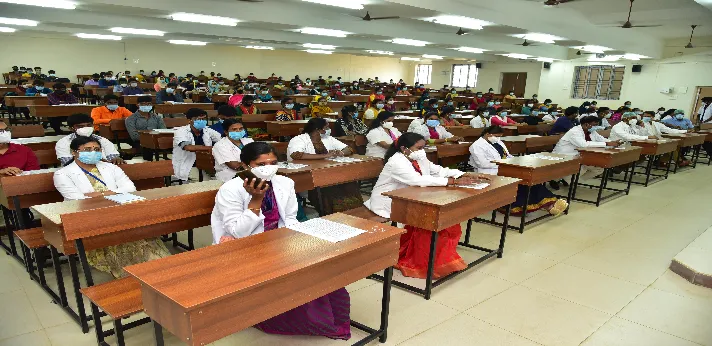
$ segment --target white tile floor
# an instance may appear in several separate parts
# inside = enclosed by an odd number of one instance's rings
[[[667,269],[671,259],[704,231],[712,226],[712,215],[707,208],[712,202],[712,186],[708,183],[712,167],[700,166],[647,188],[634,186],[631,195],[614,200],[598,208],[574,202],[571,214],[528,228],[524,234],[508,232],[504,259],[494,259],[436,289],[430,302],[394,287],[392,294],[388,345],[485,345],[528,346],[532,345],[643,346],[712,345],[712,290],[692,285]],[[21,265],[3,254],[0,259],[0,346],[73,346],[96,345],[93,333],[85,334],[28,278]],[[380,305],[380,285],[370,280],[361,280],[348,287],[352,300],[352,318],[366,324],[377,325]],[[346,345],[351,343],[322,338],[273,336],[249,329],[219,341],[215,345]],[[472,242],[492,246],[498,241],[498,229],[476,223]],[[152,345],[152,329],[147,325],[126,332],[127,345]],[[208,230],[198,230],[196,238],[199,245],[209,243]],[[459,250],[466,260],[479,255],[469,250]],[[180,345],[179,340],[167,334],[167,345]],[[364,335],[353,330],[354,339]]]

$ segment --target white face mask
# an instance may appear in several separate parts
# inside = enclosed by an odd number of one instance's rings
[[[131,87],[137,87],[138,84],[136,83],[131,83]]]
[[[251,171],[256,177],[267,181],[271,181],[274,176],[275,176],[280,166],[276,165],[266,165],[264,166],[260,166],[251,168]]]
[[[9,143],[10,143],[11,139],[11,132],[7,131],[4,131],[6,132],[0,134],[0,143],[4,144]]]
[[[326,130],[325,133],[321,134],[320,133],[321,138],[327,138],[331,136],[331,130],[330,128]]]
[[[386,129],[390,129],[393,128],[393,122],[384,122],[383,124],[382,122],[382,127]]]
[[[637,125],[638,121],[637,119],[633,119],[629,121],[629,125],[632,126],[633,126]]]
[[[530,108],[534,106],[533,104],[528,104],[527,106]]]
[[[427,154],[424,149],[421,149],[410,153],[408,156],[409,159],[416,161],[426,160],[427,158]]]
[[[92,127],[84,127],[80,128],[75,131],[78,136],[82,136],[87,137],[91,136],[93,134],[94,128]]]

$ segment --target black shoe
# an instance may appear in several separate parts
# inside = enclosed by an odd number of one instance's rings
[[[568,187],[569,185],[569,184],[566,180],[562,179],[561,178],[560,182],[563,186]]]
[[[559,190],[560,189],[560,185],[558,181],[555,181],[553,180],[549,182],[550,187],[555,190]]]

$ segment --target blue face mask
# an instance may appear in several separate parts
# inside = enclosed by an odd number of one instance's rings
[[[150,106],[139,106],[139,110],[142,112],[147,113],[151,111],[152,110],[152,106],[148,105]]]
[[[508,112],[502,112],[501,111],[500,116],[504,117],[508,115]]]
[[[488,106],[491,107],[494,105],[494,102],[488,102]]]
[[[532,116],[538,116],[539,114],[539,112],[537,111],[532,111]]]
[[[548,111],[548,107],[542,107],[540,108],[544,111]]]
[[[376,94],[380,95],[383,93],[379,91],[377,92],[376,93]]]
[[[643,117],[642,120],[644,123],[650,123],[652,120],[652,118],[648,117]]]
[[[243,138],[246,136],[246,132],[244,129],[241,131],[232,131],[228,133],[229,138],[233,140],[238,140]]]
[[[172,88],[167,88],[165,89],[166,93],[173,93],[174,91],[174,89]]]
[[[112,104],[110,105],[106,105],[106,106],[110,111],[114,111],[118,109],[119,105]]]
[[[450,101],[446,104],[449,106],[455,105],[454,104],[454,102]]]
[[[360,116],[356,113],[352,115],[353,120],[354,119],[358,119],[358,116]]]
[[[193,125],[196,129],[201,130],[207,126],[207,120],[195,120],[193,123]]]
[[[328,95],[328,93],[323,93],[321,94],[323,97],[327,97]]]
[[[679,114],[675,115],[675,117],[677,120],[681,120],[684,119],[684,115],[682,114]]]
[[[592,133],[598,131],[606,129],[602,126],[597,126],[599,125],[595,126],[594,126],[589,129],[589,132]]]
[[[441,124],[440,123],[439,120],[435,119],[429,119],[426,121],[426,125],[429,127],[436,127]]]
[[[435,109],[439,108],[438,107],[438,104],[434,104],[433,107]]]
[[[285,107],[286,109],[290,110],[294,108],[294,104],[286,104]]]
[[[553,116],[557,116],[559,113],[555,111],[552,111],[551,114]]]
[[[97,152],[91,151],[93,152],[79,152],[79,158],[78,156],[79,161],[85,164],[95,165],[96,164],[102,159],[102,152]]]

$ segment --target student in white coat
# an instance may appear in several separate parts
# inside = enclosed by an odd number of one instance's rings
[[[612,127],[609,138],[609,140],[626,142],[638,140],[655,139],[657,137],[650,135],[637,135],[639,126],[638,124],[639,120],[637,119],[638,115],[632,112],[627,112],[622,115],[622,120]]]
[[[432,163],[428,160],[424,149],[426,142],[422,135],[406,132],[389,148],[385,156],[385,165],[373,189],[370,199],[364,203],[367,208],[382,217],[390,218],[391,210],[391,199],[383,194],[395,190],[412,186],[426,187],[431,186],[443,186],[466,185],[471,184],[479,180],[488,180],[487,176],[478,176],[453,169],[449,169]],[[421,278],[426,278],[429,254],[428,250],[431,239],[432,232],[419,228],[415,225],[405,225],[407,233],[401,236],[399,259],[395,267],[406,276]],[[436,256],[434,260],[433,276],[437,278],[464,269],[467,265],[457,253],[456,248],[462,232],[459,223],[438,232]]]
[[[415,128],[413,132],[419,134],[424,137],[429,144],[440,144],[450,142],[457,142],[462,140],[462,138],[452,135],[445,127],[441,125],[440,116],[436,113],[428,113],[426,116],[425,123]]]
[[[600,126],[602,126],[604,129],[608,129],[612,127],[608,120],[612,117],[612,111],[607,107],[602,107],[597,110],[597,115],[601,121]]]
[[[485,128],[490,126],[490,112],[488,108],[479,108],[477,111],[477,115],[473,117],[474,118],[470,121],[470,125],[474,128]]]
[[[68,125],[74,132],[58,140],[55,146],[56,155],[58,159],[63,166],[74,159],[73,158],[70,147],[70,143],[76,138],[81,137],[91,137],[101,143],[102,151],[102,159],[109,162],[120,165],[126,163],[120,158],[120,154],[112,142],[105,138],[94,134],[93,119],[90,115],[84,114],[73,114],[67,118]]]
[[[500,138],[504,133],[502,128],[496,125],[486,128],[483,132],[480,138],[471,145],[469,149],[470,153],[470,163],[478,173],[494,175],[498,175],[498,166],[493,161],[512,157],[505,145]],[[568,203],[563,199],[559,199],[542,184],[530,186],[529,190],[525,185],[519,185],[517,194],[517,198],[511,209],[511,215],[518,216],[523,214],[525,203],[527,206],[527,213],[539,210],[545,210],[551,214],[557,216],[564,212],[568,207]]]
[[[545,122],[549,122],[554,123],[560,116],[560,112],[556,109],[550,109],[548,114],[545,114],[542,118],[543,121]]]
[[[225,136],[213,146],[212,151],[215,161],[216,178],[224,182],[226,182],[234,178],[238,170],[242,169],[243,165],[240,159],[241,149],[247,144],[255,141],[251,138],[247,138],[247,132],[241,120],[233,118],[228,118],[223,121],[222,125],[224,130]]]
[[[653,137],[657,139],[663,139],[662,134],[666,134],[670,133],[677,134],[683,134],[688,132],[687,130],[683,130],[675,129],[671,128],[660,122],[654,120],[656,114],[652,111],[647,111],[642,114],[642,123],[635,127],[636,133],[641,136],[646,136]]]
[[[580,119],[580,125],[575,126],[566,132],[557,143],[552,152],[558,154],[575,155],[579,155],[578,148],[597,147],[616,146],[621,143],[617,141],[611,141],[600,135],[596,131],[600,129],[600,119],[591,116]],[[603,173],[604,169],[599,167],[587,166],[581,165],[580,178],[585,180],[592,178]]]
[[[700,108],[698,110],[698,118],[700,123],[708,123],[712,122],[712,97],[703,97],[702,100]]]
[[[102,148],[100,142],[95,137],[79,136],[70,143],[72,159],[66,166],[54,173],[54,184],[58,192],[67,200],[75,200],[91,198],[100,198],[114,194],[136,192],[136,186],[117,165],[102,161]],[[110,274],[116,278],[124,276],[123,267],[171,255],[159,238],[152,238],[89,251],[87,257],[89,264],[99,270]]]
[[[383,158],[387,150],[395,140],[397,140],[401,135],[400,131],[394,127],[393,122],[395,118],[395,114],[385,111],[379,114],[371,123],[369,127],[369,131],[366,136],[368,141],[366,149],[366,156],[370,156]]]
[[[216,143],[222,139],[221,134],[207,126],[207,111],[196,108],[191,108],[185,114],[191,124],[174,129],[173,150],[172,160],[174,171],[174,176],[182,181],[188,181],[190,173],[196,159],[196,151],[209,151],[214,143]]]
[[[211,224],[214,245],[298,224],[297,218],[298,206],[293,181],[289,178],[276,174],[278,169],[278,162],[276,152],[269,144],[262,142],[253,142],[244,146],[241,152],[241,160],[252,172],[257,177],[264,180],[255,186],[256,181],[252,179],[248,181],[238,177],[227,182],[219,189],[215,199],[215,205],[211,217]],[[297,335],[316,335],[325,336],[335,339],[346,339],[350,338],[349,317],[350,311],[349,307],[350,297],[344,287],[333,292],[279,315],[259,323],[254,327],[267,333]]]

